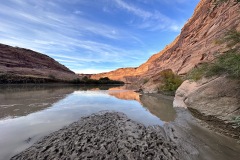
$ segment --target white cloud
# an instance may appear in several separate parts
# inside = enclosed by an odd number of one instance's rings
[[[121,0],[115,0],[115,1],[121,8],[125,9],[130,12],[132,12],[132,13],[145,19],[145,18],[149,18],[152,17],[152,14],[148,12],[136,7],[132,5],[130,5]]]
[[[32,10],[32,5],[26,2],[20,1],[14,1],[18,4],[19,2],[23,8],[24,6],[24,10],[20,9],[19,10],[11,7],[0,4],[0,14],[7,16],[17,18],[19,21],[26,22],[26,20],[29,24],[27,25],[36,24],[41,25],[41,26],[46,27],[52,30],[59,31],[63,30],[69,31],[64,33],[71,33],[75,35],[77,33],[81,35],[82,34],[84,35],[90,33],[104,37],[112,39],[120,39],[131,38],[130,34],[125,31],[121,31],[118,29],[114,27],[99,23],[89,20],[83,17],[67,15],[63,14],[57,14],[53,12],[38,10]],[[78,10],[74,11],[75,14],[83,14],[83,12]],[[36,2],[38,6],[39,4],[44,5],[37,1],[33,1]],[[14,24],[14,23],[5,19],[5,22],[9,22]],[[19,25],[21,24],[16,24]]]
[[[180,31],[182,27],[182,25],[177,26],[179,25],[172,25],[170,28],[174,31]]]
[[[77,10],[73,12],[78,15],[83,14],[83,12],[79,10]]]
[[[95,41],[87,40],[90,33],[91,34],[117,40],[134,41],[137,43],[142,43],[140,39],[133,35],[117,28],[89,20],[83,17],[78,17],[67,15],[54,13],[54,11],[45,11],[43,12],[38,10],[32,11],[32,4],[26,2],[29,1],[13,1],[18,5],[24,6],[24,9],[19,10],[0,3],[0,15],[3,15],[10,17],[11,18],[3,18],[0,16],[0,42],[11,45],[34,49],[40,52],[47,53],[51,56],[53,52],[61,52],[57,54],[60,55],[67,54],[63,52],[76,52],[77,48],[85,51],[85,54],[88,53],[89,55],[83,55],[84,58],[77,58],[77,60],[87,62],[101,62],[106,61],[106,62],[114,60],[117,62],[122,60],[121,56],[127,55],[128,51],[108,44]],[[34,5],[41,6],[43,2],[38,2]],[[12,22],[11,17],[16,20]]]
[[[181,29],[182,25],[181,24],[177,24],[174,20],[164,15],[158,11],[156,11],[150,12],[145,10],[138,7],[125,2],[122,0],[114,0],[114,1],[118,6],[119,7],[126,10],[126,11],[130,12],[135,15],[143,19],[143,22],[139,24],[133,24],[131,25],[136,26],[143,29],[148,29],[152,31],[159,30],[164,30],[179,31],[179,26]]]
[[[139,65],[139,61],[143,62],[149,55],[146,56],[143,49],[147,44],[145,39],[149,37],[139,32],[135,27],[145,30],[164,30],[179,31],[181,26],[168,17],[157,11],[152,12],[122,0],[112,0],[110,5],[100,6],[100,12],[103,11],[104,16],[108,14],[112,19],[118,11],[112,9],[117,6],[120,11],[125,11],[135,16],[138,21],[134,21],[129,25],[134,26],[134,30],[128,26],[122,26],[124,22],[119,22],[117,18],[113,23],[104,23],[105,19],[100,17],[94,13],[93,15],[77,5],[86,3],[93,4],[89,1],[67,0],[47,0],[49,1],[39,0],[35,1],[29,0],[9,0],[0,3],[0,43],[2,43],[31,49],[51,56],[67,66],[71,66],[75,72],[77,67],[83,64],[114,63],[114,67],[133,66]],[[87,73],[92,72],[96,73],[112,69],[86,69],[80,71]],[[68,9],[62,3],[72,5]],[[99,7],[98,4],[91,9]]]

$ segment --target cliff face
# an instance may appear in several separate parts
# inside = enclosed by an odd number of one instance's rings
[[[51,76],[60,79],[71,79],[76,76],[75,73],[70,70],[66,67],[48,56],[31,50],[15,47],[7,46],[9,45],[0,44],[0,73],[3,74],[11,74],[25,76],[47,77]]]
[[[214,54],[222,51],[225,45],[216,45],[216,41],[221,37],[222,37],[227,30],[236,29],[240,30],[240,13],[239,15],[240,5],[234,0],[230,0],[227,2],[220,5],[214,5],[214,0],[201,0],[195,10],[193,15],[184,26],[181,31],[181,33],[173,42],[160,52],[152,56],[147,62],[136,68],[119,69],[115,71],[110,72],[101,74],[93,75],[92,78],[97,79],[101,77],[108,77],[112,79],[118,80],[122,80],[126,82],[133,82],[142,78],[147,77],[151,77],[165,69],[172,69],[176,73],[180,75],[184,75],[191,69],[198,64],[203,62],[212,61],[214,58]]]

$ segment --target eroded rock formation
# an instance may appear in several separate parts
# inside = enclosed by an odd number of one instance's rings
[[[9,45],[0,44],[0,74],[11,74],[25,76],[31,76],[45,78],[54,78],[66,80],[71,79],[78,76],[77,75],[66,67],[48,56],[34,51],[22,48],[7,46]]]
[[[179,36],[173,42],[160,52],[150,57],[148,61],[140,66],[136,68],[121,68],[111,72],[92,75],[92,78],[97,79],[104,77],[108,77],[111,79],[120,80],[131,83],[146,77],[151,77],[163,70],[168,69],[172,69],[176,73],[180,75],[184,75],[195,66],[200,63],[212,61],[215,57],[215,54],[224,50],[226,44],[216,44],[216,41],[225,34],[227,30],[235,29],[240,30],[240,13],[239,15],[240,5],[234,0],[230,0],[220,5],[215,5],[213,0],[201,0],[197,6],[192,17],[188,21],[183,27]]]

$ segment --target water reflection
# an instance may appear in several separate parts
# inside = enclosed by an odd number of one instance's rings
[[[112,89],[109,90],[109,95],[111,95],[119,99],[128,100],[135,100],[141,103],[140,98],[140,97],[139,93],[133,92],[135,91],[127,90],[119,90],[121,89],[117,90],[113,90],[116,88]]]
[[[173,121],[176,117],[176,112],[174,108],[172,106],[172,100],[168,99],[165,98],[160,95],[142,95],[140,99],[144,108],[145,106],[150,112],[158,117],[163,121],[168,122]]]
[[[9,117],[24,116],[30,113],[38,111],[49,107],[53,104],[62,99],[67,95],[73,92],[74,88],[73,87],[53,86],[27,86],[29,87],[22,85],[24,86],[1,86],[0,89],[0,119],[2,118]]]
[[[137,101],[145,108],[151,113],[159,118],[163,121],[167,122],[174,121],[174,120],[176,117],[176,112],[173,107],[172,105],[173,101],[171,98],[166,98],[160,95],[146,95],[148,94],[138,95],[140,94],[130,90],[123,90],[119,89],[119,91],[112,89],[110,89],[109,94],[117,98],[125,100],[135,100]]]
[[[210,147],[212,152],[216,147],[218,151],[211,159],[216,159],[216,157],[237,157],[239,154],[228,145],[234,144],[227,139],[209,132],[204,129],[199,130],[199,127],[188,125],[192,120],[187,119],[190,115],[185,111],[177,111],[178,118],[176,118],[176,112],[172,106],[172,100],[158,95],[140,95],[137,93],[129,90],[125,90],[121,87],[103,86],[94,86],[90,87],[80,86],[46,85],[40,85],[36,86],[27,85],[23,86],[0,86],[0,160],[7,160],[14,155],[29,147],[35,142],[44,136],[61,128],[77,120],[82,117],[99,111],[108,110],[122,112],[126,114],[130,118],[146,125],[168,125],[175,124],[178,129],[170,130],[179,136],[181,141],[179,144],[193,147],[198,145],[203,148],[196,154],[206,155],[207,158],[211,157],[208,153]],[[165,123],[165,122],[175,121],[171,123]],[[227,150],[232,150],[231,152]]]
[[[119,88],[108,90],[109,86],[100,88],[96,86],[89,88],[77,86],[34,86],[10,87],[2,86],[0,92],[0,109],[1,113],[0,128],[0,159],[8,160],[12,156],[30,146],[42,137],[67,125],[77,120],[81,117],[104,110],[111,110],[125,113],[129,117],[134,120],[142,123],[146,125],[163,125],[164,122],[157,117],[153,115],[145,108],[141,106],[139,94],[132,91],[120,90]]]
[[[22,116],[28,115],[28,114],[42,110],[52,106],[52,105],[60,100],[65,98],[68,95],[72,93],[77,90],[108,90],[108,89],[116,86],[110,86],[112,85],[106,86],[86,86],[64,85],[58,84],[60,85],[0,85],[0,119],[7,118]]]

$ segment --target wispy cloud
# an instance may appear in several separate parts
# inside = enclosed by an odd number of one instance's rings
[[[83,14],[83,12],[79,10],[77,10],[73,12],[78,15]]]
[[[146,28],[153,31],[158,30],[162,30],[166,29],[167,30],[178,31],[181,29],[182,25],[183,24],[179,24],[174,20],[161,13],[158,11],[152,11],[150,12],[140,8],[134,5],[127,3],[122,0],[114,0],[115,2],[118,6],[119,7],[143,19],[142,23],[138,24],[137,26],[140,28],[144,29]],[[134,23],[133,25],[135,25]]]
[[[22,1],[12,0],[10,4],[6,5],[3,3],[0,4],[0,42],[9,44],[15,46],[19,46],[33,49],[50,55],[56,58],[64,58],[67,60],[60,60],[66,64],[68,62],[75,63],[72,60],[83,62],[108,62],[113,60],[118,61],[122,61],[125,53],[127,57],[127,51],[102,42],[98,42],[98,40],[90,40],[91,35],[99,36],[104,38],[127,41],[130,40],[139,43],[142,41],[135,36],[123,30],[114,27],[89,20],[78,15],[84,13],[78,10],[74,11],[73,15],[69,14],[58,13],[54,10],[46,10],[42,11],[44,2],[36,1],[30,3],[30,1]],[[84,52],[86,55],[76,56],[76,52]],[[51,2],[51,5],[56,8],[59,4]],[[24,9],[16,9],[19,6]],[[37,9],[34,11],[31,9],[33,8]],[[69,52],[69,56],[65,55]],[[16,7],[12,7],[13,4]]]
[[[156,36],[155,31],[168,31],[178,33],[182,24],[170,18],[156,9],[151,10],[140,7],[134,0],[129,3],[125,0],[100,0],[104,3],[96,3],[95,1],[79,0],[38,0],[34,1],[30,0],[9,0],[0,2],[0,43],[27,48],[49,55],[70,68],[75,71],[90,71],[94,72],[107,71],[120,67],[137,66],[144,62],[151,55],[146,53],[150,47],[153,50],[161,50],[158,44],[153,44],[152,37],[155,38],[154,43],[158,43],[163,35]],[[148,1],[144,0],[147,6]],[[180,3],[185,0],[178,0]]]
[[[115,1],[121,8],[125,9],[130,12],[131,12],[136,15],[143,18],[148,18],[152,17],[152,14],[149,12],[143,10],[132,5],[130,5],[121,0],[115,0]]]

